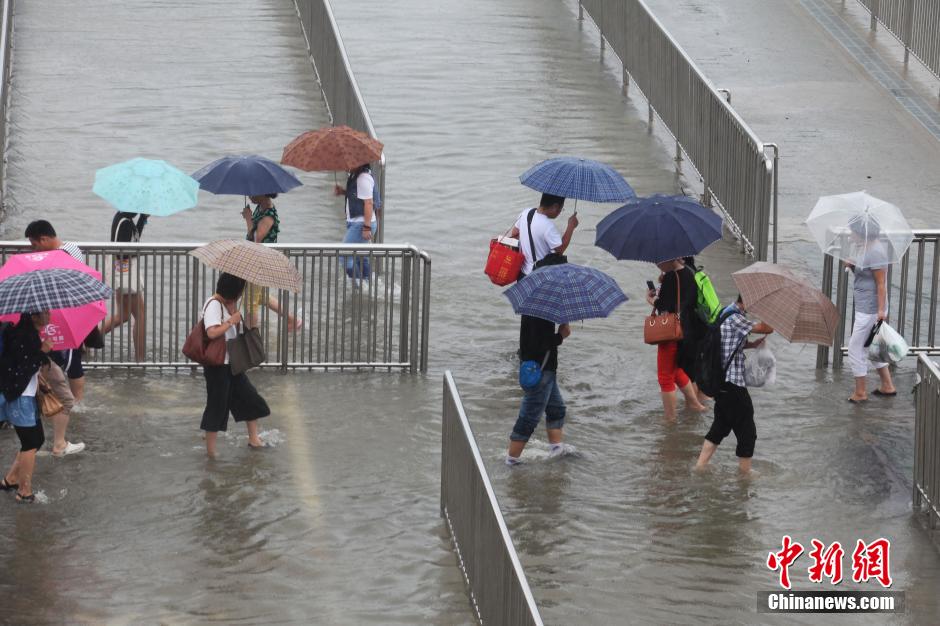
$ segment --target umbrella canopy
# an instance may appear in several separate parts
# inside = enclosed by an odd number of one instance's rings
[[[51,309],[51,319],[45,335],[53,339],[53,348],[57,350],[78,348],[91,331],[106,316],[107,310],[104,300],[98,300],[75,308],[59,309]],[[38,270],[61,269],[73,270],[84,273],[100,282],[101,274],[92,268],[77,260],[61,249],[43,252],[34,252],[10,256],[0,270],[0,280]],[[19,318],[17,313],[0,316],[0,321],[9,321],[14,322]]]
[[[257,155],[225,156],[193,173],[193,178],[198,181],[200,188],[215,194],[244,195],[252,196],[286,192],[302,184],[295,176],[275,162]]]
[[[575,157],[559,157],[546,160],[534,166],[519,177],[522,184],[537,191],[563,197],[598,202],[622,202],[635,197],[635,192],[622,176],[610,166],[597,161]]]
[[[122,212],[139,213],[160,216],[168,216],[195,206],[197,202],[199,183],[191,177],[162,160],[136,158],[97,170],[92,190]]]
[[[733,273],[732,277],[741,294],[745,307],[771,326],[789,341],[799,343],[813,343],[832,346],[839,320],[838,311],[831,301],[819,290],[784,267],[766,262],[757,262],[744,269]]]
[[[380,160],[383,149],[383,143],[346,125],[337,127],[326,127],[301,134],[284,148],[281,163],[306,171],[349,171],[364,164]]]
[[[722,218],[690,197],[655,194],[649,197],[633,199],[604,218],[597,226],[595,245],[608,251],[618,259],[644,261],[656,263],[697,254],[721,237]]]
[[[111,289],[99,280],[84,272],[71,269],[46,269],[23,273],[0,280],[0,314],[27,313],[75,308],[108,298],[112,293]]]
[[[260,244],[243,240],[217,240],[191,251],[190,254],[217,270],[237,276],[256,285],[278,289],[285,289],[296,293],[300,291],[302,279],[297,269],[284,254]]]
[[[533,316],[560,324],[578,320],[608,316],[615,308],[628,299],[613,278],[598,270],[569,263],[539,268],[504,292],[517,314]]]
[[[823,252],[841,260],[853,263],[860,268],[877,267],[899,262],[904,255],[913,240],[913,231],[898,207],[868,194],[863,191],[837,195],[820,197],[806,221],[807,226]]]

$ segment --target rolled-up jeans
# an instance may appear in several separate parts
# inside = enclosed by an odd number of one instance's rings
[[[867,375],[869,363],[867,349],[864,345],[872,329],[877,322],[878,318],[877,314],[869,314],[856,311],[854,319],[853,330],[848,345],[848,360],[854,377],[863,377]],[[878,362],[873,362],[874,369],[881,369],[888,366],[888,363]]]
[[[525,391],[518,417],[510,437],[514,441],[528,441],[539,422],[543,413],[546,417],[546,429],[561,429],[565,423],[566,407],[556,381],[556,371],[543,371],[538,385]]]
[[[350,278],[369,279],[371,276],[371,269],[369,261],[367,257],[348,256],[342,257],[346,273]],[[362,233],[363,222],[346,221],[347,229],[343,242],[346,243],[370,243],[370,241],[363,238]],[[377,229],[377,222],[373,219],[371,226],[373,237]]]

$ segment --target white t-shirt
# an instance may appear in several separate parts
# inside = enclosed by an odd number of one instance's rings
[[[21,395],[29,397],[35,397],[38,389],[38,370],[33,376],[28,384],[26,388]]]
[[[212,327],[220,324],[232,317],[224,306],[218,299],[209,298],[204,305],[204,312],[203,319],[204,325],[207,330]],[[236,326],[232,326],[225,331],[225,340],[237,338],[238,331]],[[224,363],[229,363],[229,358],[228,351],[226,351]]]
[[[372,175],[368,172],[364,172],[358,176],[356,183],[356,197],[362,201],[373,200],[373,195],[375,183]],[[364,216],[349,218],[349,207],[347,201],[346,206],[347,221],[357,222],[361,223],[364,222]],[[373,208],[373,220],[375,220],[374,207]]]
[[[535,254],[534,258],[530,248],[528,230],[527,217],[532,208],[523,210],[514,226],[519,230],[519,241],[520,249],[525,256],[526,261],[522,271],[528,275],[533,271],[535,263],[562,245],[562,238],[555,226],[553,220],[535,210],[532,221],[532,239],[535,245]]]

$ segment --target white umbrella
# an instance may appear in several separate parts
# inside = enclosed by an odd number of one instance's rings
[[[807,226],[823,252],[841,260],[853,263],[859,268],[882,266],[900,261],[913,240],[913,231],[898,207],[861,191],[837,195],[820,197],[806,221]]]

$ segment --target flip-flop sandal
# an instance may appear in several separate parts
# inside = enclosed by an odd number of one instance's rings
[[[8,491],[18,489],[19,484],[8,483],[5,478],[0,480],[0,490],[4,491]]]
[[[16,501],[22,503],[27,504],[35,502],[35,494],[25,495],[25,496],[18,493],[16,495]]]
[[[254,450],[258,450],[265,449],[273,447],[272,445],[266,442],[264,442],[260,445],[256,446],[250,444],[249,442],[248,447],[248,448]]]
[[[865,403],[869,400],[866,399],[862,400],[857,400],[850,397],[851,398],[847,398],[848,402],[855,404],[860,404]]]
[[[897,395],[897,391],[891,392],[884,392],[879,389],[875,389],[872,393],[877,396],[888,397],[892,397]]]

